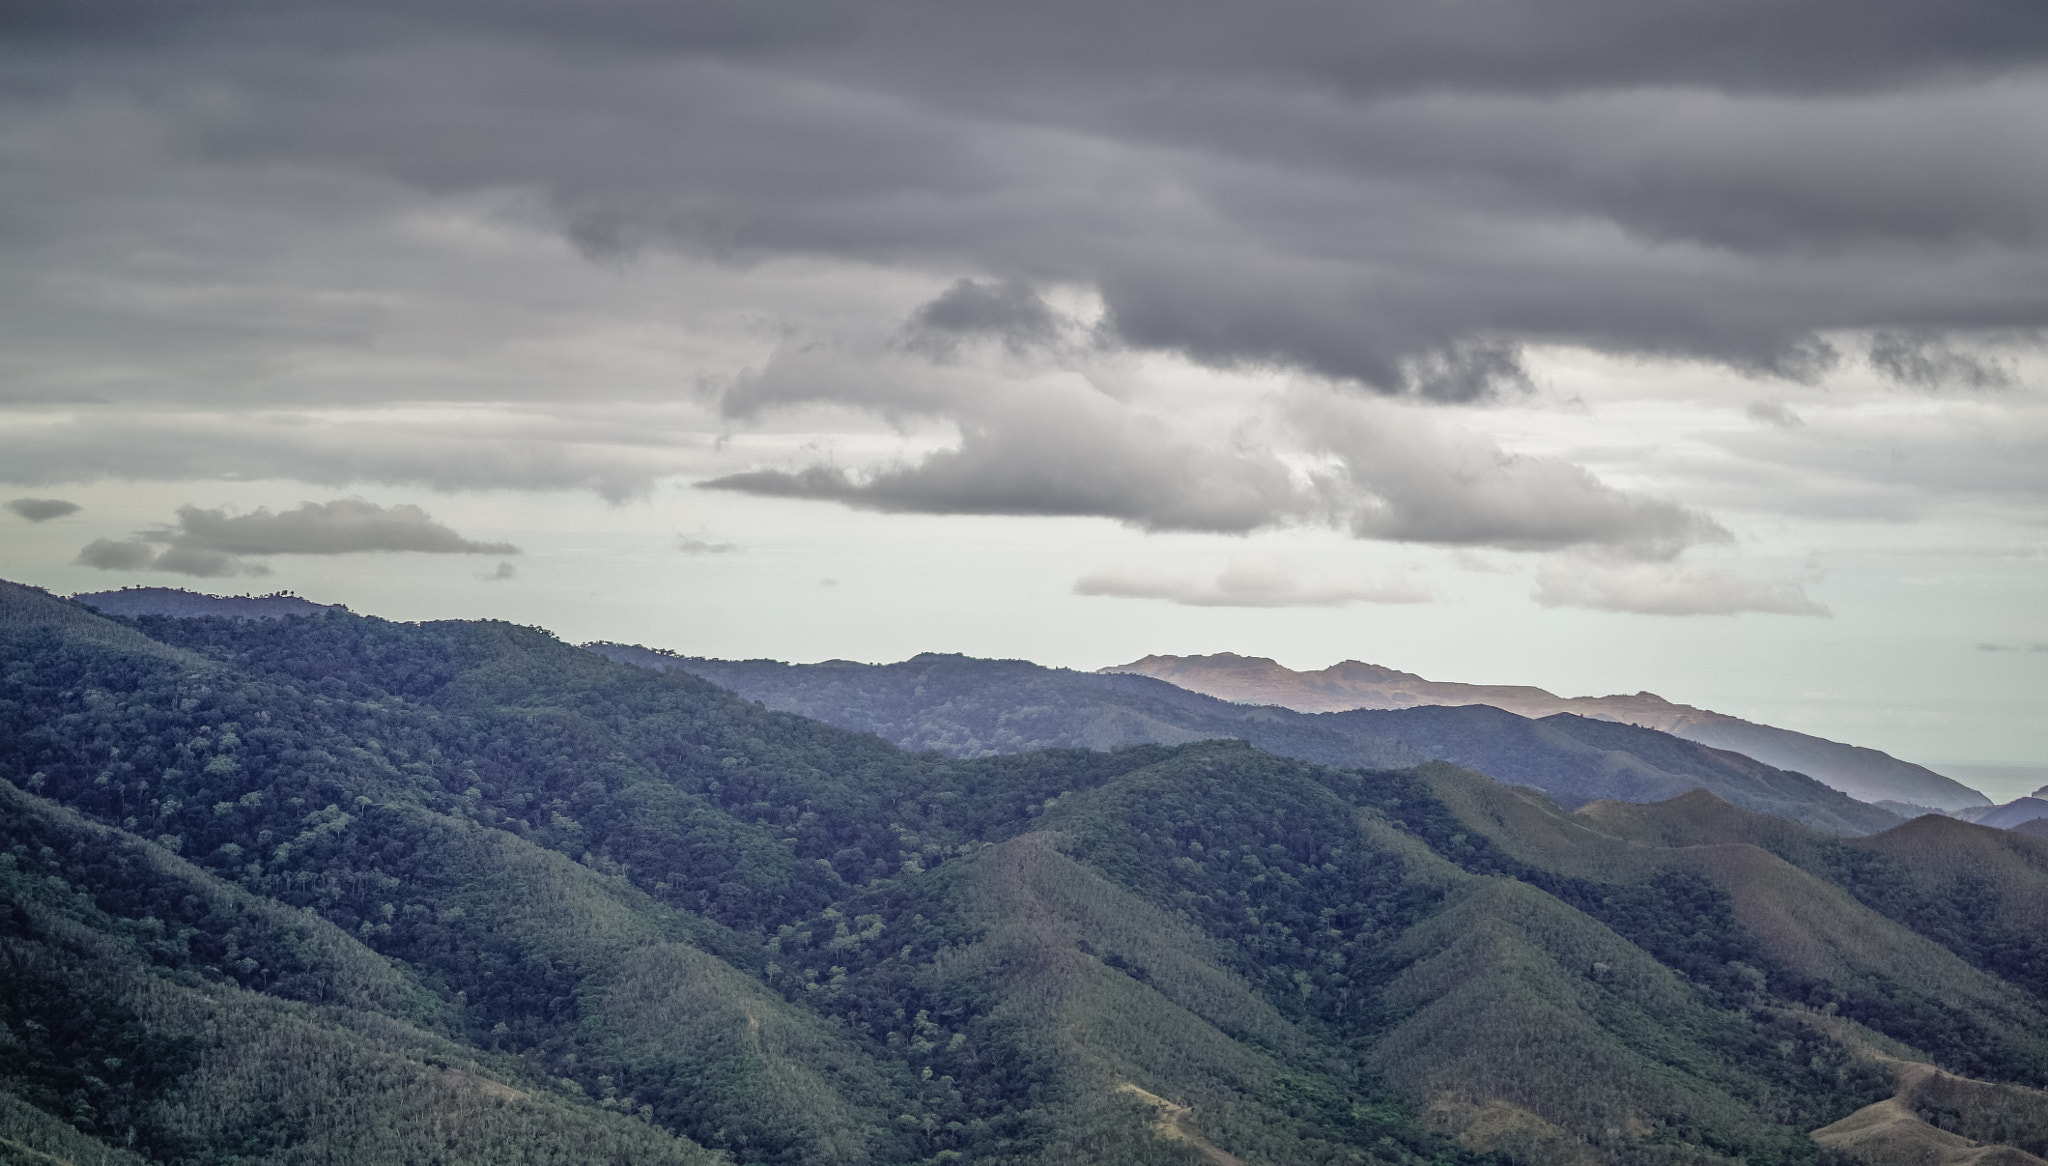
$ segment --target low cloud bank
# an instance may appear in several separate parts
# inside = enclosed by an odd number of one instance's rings
[[[268,574],[268,567],[245,556],[296,555],[333,555],[398,551],[439,554],[518,555],[519,548],[509,543],[473,541],[434,521],[426,511],[409,503],[385,507],[353,497],[325,503],[306,502],[281,513],[262,508],[240,515],[188,505],[177,510],[177,525],[141,532],[127,540],[97,539],[82,549],[75,562],[104,570],[155,570],[205,577]]]

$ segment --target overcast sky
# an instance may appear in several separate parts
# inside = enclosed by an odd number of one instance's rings
[[[300,593],[398,619],[489,616],[707,655],[888,660],[937,649],[1093,668],[1153,652],[1239,651],[1310,668],[1354,657],[1452,680],[1535,683],[1569,694],[1641,690],[1937,762],[2048,763],[2048,8],[2005,0],[1470,0],[1466,3],[860,0],[479,0],[39,3],[0,8],[0,494],[0,575],[69,592],[142,584]]]

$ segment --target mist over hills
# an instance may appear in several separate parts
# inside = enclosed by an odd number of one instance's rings
[[[2048,842],[1935,816],[1851,838],[1693,793],[1653,805],[1598,800],[1571,811],[1453,764],[1318,765],[1227,740],[943,756],[767,708],[682,671],[627,667],[533,629],[482,620],[402,624],[335,611],[276,619],[107,617],[32,589],[0,583],[0,1151],[23,1161],[225,1163],[1350,1163],[1560,1166],[2038,1160],[2048,1145]],[[1128,676],[1158,711],[1207,707]],[[1020,706],[1007,724],[1022,736],[1044,715]]]
[[[1425,705],[1489,705],[1532,718],[1565,713],[1653,728],[1713,747],[1737,752],[1778,768],[1804,773],[1867,803],[1890,801],[1945,810],[1991,805],[1991,799],[1953,779],[1873,749],[1833,741],[1664,700],[1652,693],[1566,698],[1532,686],[1481,685],[1431,681],[1410,673],[1350,660],[1313,672],[1294,671],[1265,658],[1222,653],[1204,656],[1151,656],[1101,671],[1152,676],[1194,691],[1241,703],[1271,704],[1308,712],[1406,708]]]
[[[1564,713],[1533,719],[1481,705],[1307,714],[1276,707],[1239,705],[1138,675],[1084,673],[1029,664],[930,653],[890,666],[834,662],[812,665],[688,658],[626,645],[592,644],[590,650],[640,666],[685,670],[773,708],[876,734],[905,749],[929,749],[964,757],[1056,746],[1107,747],[1144,743],[1174,744],[1218,737],[1240,739],[1278,755],[1346,767],[1391,767],[1441,759],[1479,770],[1501,781],[1538,788],[1567,809],[1603,798],[1654,802],[1703,787],[1740,806],[1787,816],[1832,833],[1864,834],[1896,825],[1900,817],[1803,776],[1653,730]]]

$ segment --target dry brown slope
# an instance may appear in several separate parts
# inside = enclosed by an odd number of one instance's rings
[[[2048,1092],[1960,1077],[1927,1064],[1872,1053],[1873,1058],[1895,1073],[1896,1095],[1813,1132],[1813,1139],[1824,1147],[1845,1153],[1870,1166],[2038,1166],[2047,1162],[2037,1152],[2048,1152]]]

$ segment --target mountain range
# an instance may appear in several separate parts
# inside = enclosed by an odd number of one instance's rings
[[[1307,712],[1405,708],[1434,705],[1488,705],[1532,718],[1564,713],[1652,728],[1713,747],[1737,752],[1778,768],[1803,773],[1863,801],[1946,810],[1988,806],[1991,800],[1976,790],[1931,770],[1873,750],[1671,702],[1651,693],[1565,698],[1531,686],[1483,685],[1431,681],[1413,674],[1349,659],[1319,671],[1294,671],[1265,658],[1222,653],[1192,656],[1153,655],[1102,671],[1150,676],[1193,691],[1240,703],[1274,705]]]
[[[1447,762],[1321,765],[1230,740],[944,755],[767,708],[687,672],[624,665],[535,629],[482,620],[402,624],[335,611],[273,619],[109,617],[27,587],[0,585],[0,1162],[146,1163],[1400,1164],[1526,1166],[2044,1162],[2048,1125],[2048,841],[1934,815],[1859,836],[1743,809],[1701,789],[1651,804],[1598,799],[1576,807]],[[1010,719],[965,707],[946,724],[1028,736],[1060,720],[1021,706]]]
[[[1086,673],[1013,662],[928,653],[898,664],[868,665],[840,661],[811,665],[690,658],[628,645],[592,644],[589,649],[625,663],[686,671],[775,709],[878,735],[903,748],[966,757],[1050,747],[1106,748],[1143,743],[1175,744],[1214,738],[1241,739],[1274,754],[1329,765],[1385,768],[1442,759],[1485,772],[1499,780],[1538,789],[1568,809],[1602,798],[1656,802],[1702,787],[1737,805],[1802,821],[1824,831],[1858,835],[1898,824],[1900,818],[1806,777],[1653,730],[1565,713],[1534,719],[1479,705],[1304,714],[1277,707],[1239,705],[1140,676]]]

